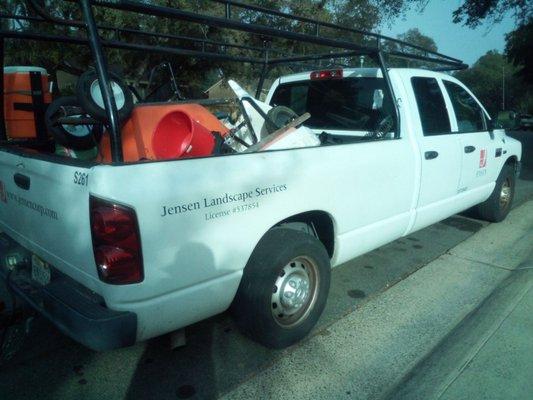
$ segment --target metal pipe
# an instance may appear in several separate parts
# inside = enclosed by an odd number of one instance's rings
[[[263,45],[265,49],[264,52],[264,62],[261,71],[260,79],[256,90],[256,99],[260,99],[261,92],[263,88],[265,79],[268,72],[269,66],[269,49],[268,47],[269,43],[265,42],[264,41]]]
[[[362,53],[366,55],[369,54],[369,51],[351,51],[349,52],[326,53],[311,55],[306,55],[290,57],[278,58],[273,59],[269,60],[269,65],[275,65],[290,62],[311,61],[332,58],[353,57],[362,54]],[[373,49],[371,53],[376,53]]]
[[[149,5],[128,0],[119,0],[115,1],[103,0],[98,0],[98,6],[150,15],[159,17],[175,19],[187,21],[225,29],[232,29],[272,37],[277,37],[292,40],[352,50],[369,50],[349,41],[319,37],[277,29],[267,26],[249,24],[234,20],[229,20],[225,18],[199,14],[168,7]]]
[[[411,44],[401,40],[375,33],[337,25],[332,23],[314,20],[310,18],[293,15],[279,11],[258,6],[243,3],[238,1],[230,0],[209,0],[216,3],[224,4],[227,6],[232,5],[244,9],[281,17],[293,20],[316,25],[319,26],[338,30],[376,38],[385,40],[415,49],[424,51],[430,54],[445,58],[451,61],[461,62],[462,61],[434,51],[428,50],[420,46]]]
[[[0,95],[0,141],[4,141],[7,140],[7,137],[5,121],[4,100],[4,71],[5,53],[4,49],[5,41],[4,36],[0,35]]]
[[[209,44],[253,51],[263,51],[263,49],[257,47],[233,44],[203,39],[184,36],[156,33],[124,28],[119,29],[114,27],[101,25],[97,29],[119,31],[122,33],[128,33],[156,38],[183,40],[202,43],[202,45]],[[468,67],[460,61],[446,56],[445,59],[441,59],[396,51],[383,52],[397,57],[409,59],[416,59],[433,63],[439,63],[453,67],[452,69],[464,69]],[[350,56],[350,54],[339,53],[333,54],[329,57],[330,53],[323,55],[298,56],[291,58],[277,58],[270,61],[271,64],[280,64],[295,61],[318,60],[326,58],[334,58]],[[19,19],[40,22],[47,22],[42,18],[4,14],[0,13],[0,18]],[[64,25],[78,27],[78,21],[70,21],[54,18],[52,22]],[[372,47],[362,47],[357,54],[365,54],[374,53],[378,50]],[[156,51],[176,54],[171,48],[160,46]],[[275,53],[284,53],[283,51],[273,48],[268,51]],[[184,49],[178,54],[187,55],[197,55],[193,53],[186,54]],[[426,53],[442,57],[439,53],[434,53],[426,50]],[[110,46],[118,48],[128,48],[126,44],[119,46]],[[203,58],[213,58],[212,55],[217,53],[206,53],[209,55]],[[147,47],[144,49],[137,47],[141,50],[149,50],[153,47]],[[380,40],[378,36],[375,43],[379,43]],[[124,43],[116,41],[112,43]],[[132,46],[143,46],[141,45],[129,45]],[[342,27],[337,27],[340,29],[346,29]],[[235,61],[244,61],[238,59]],[[410,46],[416,48],[418,46]],[[106,41],[103,41],[104,46]],[[106,42],[111,44],[111,41]],[[293,17],[297,19],[300,17]]]
[[[111,148],[111,156],[113,162],[123,162],[123,155],[121,135],[118,116],[118,112],[110,83],[107,67],[107,61],[103,52],[98,32],[89,0],[80,0],[80,5],[85,21],[89,42],[95,63],[101,92],[105,107],[109,124]]]
[[[262,59],[242,57],[222,54],[197,51],[184,49],[159,46],[144,45],[138,44],[106,40],[101,40],[101,46],[108,48],[113,48],[127,50],[131,50],[179,55],[186,56],[190,56],[207,59],[241,62],[247,62],[261,65],[264,61]],[[80,45],[89,45],[89,40],[82,38],[77,38],[65,36],[32,33],[27,32],[0,31],[0,35],[5,35],[6,38],[23,39],[29,39],[39,41],[44,41],[59,42]]]
[[[444,60],[438,60],[434,58],[420,55],[403,53],[404,52],[392,51],[382,51],[382,53],[387,54],[394,57],[407,59],[408,60],[416,60],[425,61],[433,63],[437,63],[439,64],[453,66],[456,70],[465,69],[469,66],[460,61],[456,62]]]
[[[263,48],[251,46],[234,44],[202,38],[198,38],[180,35],[158,33],[128,28],[118,28],[107,25],[97,25],[98,30],[113,31],[119,40],[121,34],[125,33],[143,36],[156,39],[169,39],[180,40],[211,45],[216,46],[221,46],[238,49],[262,52]],[[51,22],[42,17],[24,16],[13,14],[0,13],[0,19],[13,19],[25,21],[30,21],[40,23]],[[65,26],[80,27],[77,21],[71,20],[73,21],[60,20],[61,24],[53,20],[52,22]],[[283,54],[284,52],[280,50],[271,49],[272,52]]]
[[[265,62],[262,67],[261,73],[257,88],[255,97],[259,100],[264,84],[266,76],[268,72],[268,64],[269,63]]]
[[[381,51],[377,53],[377,60],[381,70],[389,93],[391,97],[391,101],[394,109],[395,117],[395,138],[400,138],[400,125],[401,121],[400,119],[400,115],[397,102],[386,64],[385,60]]]

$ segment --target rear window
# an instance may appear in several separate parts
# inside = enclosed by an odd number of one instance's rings
[[[379,122],[388,116],[393,116],[393,108],[383,78],[357,77],[338,80],[304,81],[282,84],[276,90],[271,101],[272,106],[285,106],[290,108],[300,115],[308,111],[312,117],[305,123],[308,127],[316,129],[354,130],[369,131],[375,129]]]

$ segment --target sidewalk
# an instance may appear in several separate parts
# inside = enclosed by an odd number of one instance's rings
[[[407,379],[391,391],[390,399],[440,399],[444,400],[467,399],[527,399],[533,397],[533,254],[505,279],[489,298],[481,304],[479,308],[463,321],[438,347],[432,354],[415,368]]]
[[[432,374],[419,374],[420,366],[432,360],[431,355],[438,351],[454,332],[490,299],[496,288],[512,287],[506,283],[510,276],[531,276],[527,270],[511,273],[527,259],[533,247],[533,200],[513,210],[505,222],[489,225],[459,245],[385,292],[371,299],[362,306],[299,346],[290,349],[269,368],[250,379],[224,397],[228,399],[271,398],[316,399],[373,399],[393,396],[401,392],[400,398],[410,395],[414,398],[432,398],[433,392],[418,393],[412,389],[424,382],[431,388],[436,385]],[[487,363],[482,357],[491,357],[501,351],[509,355],[509,350],[498,348],[497,339],[514,333],[519,354],[529,351],[530,333],[526,335],[519,329],[532,329],[523,322],[513,325],[521,315],[531,309],[531,290],[527,290],[521,298],[517,298],[507,313],[500,325],[489,324],[489,328],[476,333],[476,339],[486,332],[493,331],[484,342],[477,342],[479,350],[470,354],[468,366],[483,365],[494,368],[504,365],[504,359]],[[452,363],[453,368],[444,375],[437,368],[433,370],[438,378],[446,377],[443,394],[449,399],[459,398],[462,388],[472,385],[466,397],[473,399],[482,398],[480,386],[490,387],[477,383],[490,378],[474,373],[472,368],[457,368],[458,363]],[[518,384],[520,377],[509,374],[505,385]],[[465,349],[471,347],[466,342],[458,360],[464,363]],[[524,364],[522,376],[533,369]],[[503,386],[499,381],[493,380],[495,387]],[[524,285],[524,279],[517,279],[516,284]],[[530,388],[522,385],[524,391]],[[521,339],[528,343],[518,343]]]

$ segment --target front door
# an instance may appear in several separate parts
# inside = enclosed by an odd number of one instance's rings
[[[464,88],[458,84],[449,80],[442,81],[453,108],[452,118],[452,129],[459,134],[462,157],[462,167],[459,191],[464,192],[470,192],[473,201],[481,201],[485,199],[492,189],[491,182],[495,179],[489,172],[496,168],[491,168],[501,155],[501,147],[498,154],[494,140],[491,140],[488,130],[484,111],[474,97]]]

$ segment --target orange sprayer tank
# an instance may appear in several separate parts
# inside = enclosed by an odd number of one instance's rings
[[[199,104],[183,104],[161,103],[158,104],[144,104],[136,105],[130,117],[121,130],[122,138],[122,145],[125,162],[133,162],[145,159],[152,160],[172,159],[205,156],[210,155],[216,143],[211,132],[215,131],[224,136],[228,133],[228,129],[208,110]],[[110,139],[108,134],[104,134],[100,146],[100,156],[102,162],[111,162]]]
[[[44,124],[44,119],[42,119],[42,125],[35,119],[39,116],[44,117],[45,106],[51,102],[51,95],[48,88],[48,76],[45,69],[31,66],[27,67],[15,67],[4,67],[4,110],[6,131],[8,138],[15,139],[20,139],[42,137],[48,137]],[[32,94],[39,96],[42,92],[42,99],[43,103],[40,110],[35,111],[39,104],[34,104]],[[39,73],[40,83],[39,82],[32,87],[32,82],[31,73]],[[37,132],[39,125],[44,132]]]

